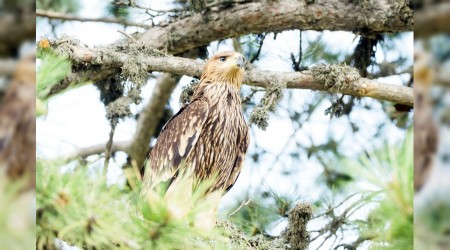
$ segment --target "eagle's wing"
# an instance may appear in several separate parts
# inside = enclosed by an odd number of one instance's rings
[[[243,131],[243,135],[242,140],[239,141],[238,151],[234,164],[233,168],[229,176],[228,181],[226,184],[226,192],[230,190],[233,186],[237,179],[241,171],[245,158],[248,147],[249,146],[250,138],[247,125],[245,125],[245,129]]]
[[[150,154],[149,160],[146,167],[144,179],[147,183],[148,187],[162,181],[164,182],[170,180],[177,172],[190,153],[197,141],[202,130],[204,124],[208,115],[208,105],[206,101],[200,99],[196,99],[186,107],[181,109],[178,113],[171,118],[163,128],[159,136],[155,145]]]

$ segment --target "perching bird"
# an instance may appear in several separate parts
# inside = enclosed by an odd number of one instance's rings
[[[0,170],[6,169],[8,176],[12,178],[19,178],[28,174],[29,181],[28,188],[34,188],[35,184],[36,144],[36,124],[35,107],[36,101],[35,96],[36,86],[35,55],[32,54],[20,60],[13,75],[12,82],[7,91],[0,105]]]
[[[151,187],[161,182],[168,182],[172,184],[177,181],[177,177],[182,173],[191,172],[195,183],[215,176],[215,180],[209,192],[218,190],[227,191],[232,187],[238,177],[241,170],[249,143],[248,127],[244,119],[241,109],[240,87],[243,80],[245,58],[238,52],[222,52],[215,55],[208,60],[198,85],[191,99],[191,103],[180,109],[180,111],[171,118],[162,130],[155,145],[150,153],[144,176],[144,187]]]

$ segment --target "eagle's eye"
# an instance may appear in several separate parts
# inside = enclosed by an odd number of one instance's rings
[[[219,58],[219,61],[224,62],[226,61],[226,57],[223,56]]]

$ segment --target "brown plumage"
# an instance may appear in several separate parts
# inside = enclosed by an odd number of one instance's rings
[[[236,52],[222,52],[215,55],[208,60],[203,72],[200,82],[194,93],[190,103],[171,118],[162,130],[150,155],[144,178],[145,186],[150,187],[162,181],[174,182],[180,173],[187,171],[192,172],[196,182],[216,176],[216,180],[210,190],[229,190],[235,182],[241,170],[249,143],[248,127],[244,119],[241,109],[240,87],[243,79],[244,56]]]
[[[35,58],[34,54],[24,58],[19,62],[16,70],[13,76],[12,82],[0,104],[0,169],[6,168],[7,174],[12,178],[17,178],[25,175],[29,175],[29,188],[34,188],[35,184],[35,164],[36,141],[35,137],[36,129],[35,104],[35,83],[36,79],[35,68]]]

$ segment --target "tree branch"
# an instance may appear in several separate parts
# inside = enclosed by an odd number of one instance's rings
[[[233,7],[214,10],[209,9],[204,13],[198,13],[150,28],[142,34],[139,40],[157,49],[166,49],[173,55],[202,45],[206,45],[213,41],[254,33],[277,32],[294,29],[313,30],[351,31],[356,32],[362,31],[370,33],[389,33],[413,30],[413,21],[412,10],[408,7],[398,8],[396,1],[373,1],[364,6],[360,4],[352,4],[347,1],[331,0],[308,5],[303,1],[258,1],[234,5]],[[409,11],[410,17],[400,10]]]
[[[381,83],[367,78],[360,78],[359,80],[347,84],[340,88],[339,93],[361,97],[370,97],[381,100],[413,106],[413,88],[390,84]],[[314,79],[312,75],[303,72],[282,72],[251,69],[246,72],[244,80],[244,84],[260,87],[269,87],[274,81],[281,82],[285,82],[288,88],[316,90],[334,92],[328,87]],[[143,60],[147,66],[147,71],[169,72],[177,75],[200,76],[205,63],[191,59],[168,56],[150,56],[140,55],[140,60]],[[132,56],[122,52],[110,52],[110,57],[97,58],[101,56],[99,52],[101,48],[90,49],[79,45],[72,45],[68,44],[64,51],[71,50],[69,57],[74,63],[86,65],[102,65],[102,68],[110,69],[113,68],[120,69]],[[99,71],[95,71],[93,76],[98,75]]]
[[[427,37],[439,33],[446,33],[450,32],[450,25],[448,25],[450,22],[450,3],[446,2],[432,5],[415,12],[415,19],[414,36],[418,38]]]
[[[106,144],[102,143],[101,144],[93,145],[88,147],[82,148],[78,148],[64,156],[57,159],[61,159],[64,161],[69,161],[73,160],[77,158],[85,158],[92,155],[101,154],[105,152],[105,145]],[[130,142],[128,141],[122,141],[118,142],[114,142],[111,149],[111,153],[116,153],[114,152],[122,151],[128,154]]]
[[[135,160],[138,167],[142,167],[148,154],[150,141],[164,112],[164,107],[169,99],[173,91],[181,77],[167,73],[165,73],[158,77],[151,98],[141,112],[137,123],[137,127],[128,151],[130,156]]]
[[[91,22],[97,22],[110,23],[119,24],[127,26],[134,26],[143,28],[147,28],[151,26],[144,24],[140,23],[130,22],[123,20],[112,18],[89,18],[81,17],[74,15],[47,10],[44,10],[36,9],[36,16],[43,17],[50,19],[55,19],[67,21]]]

